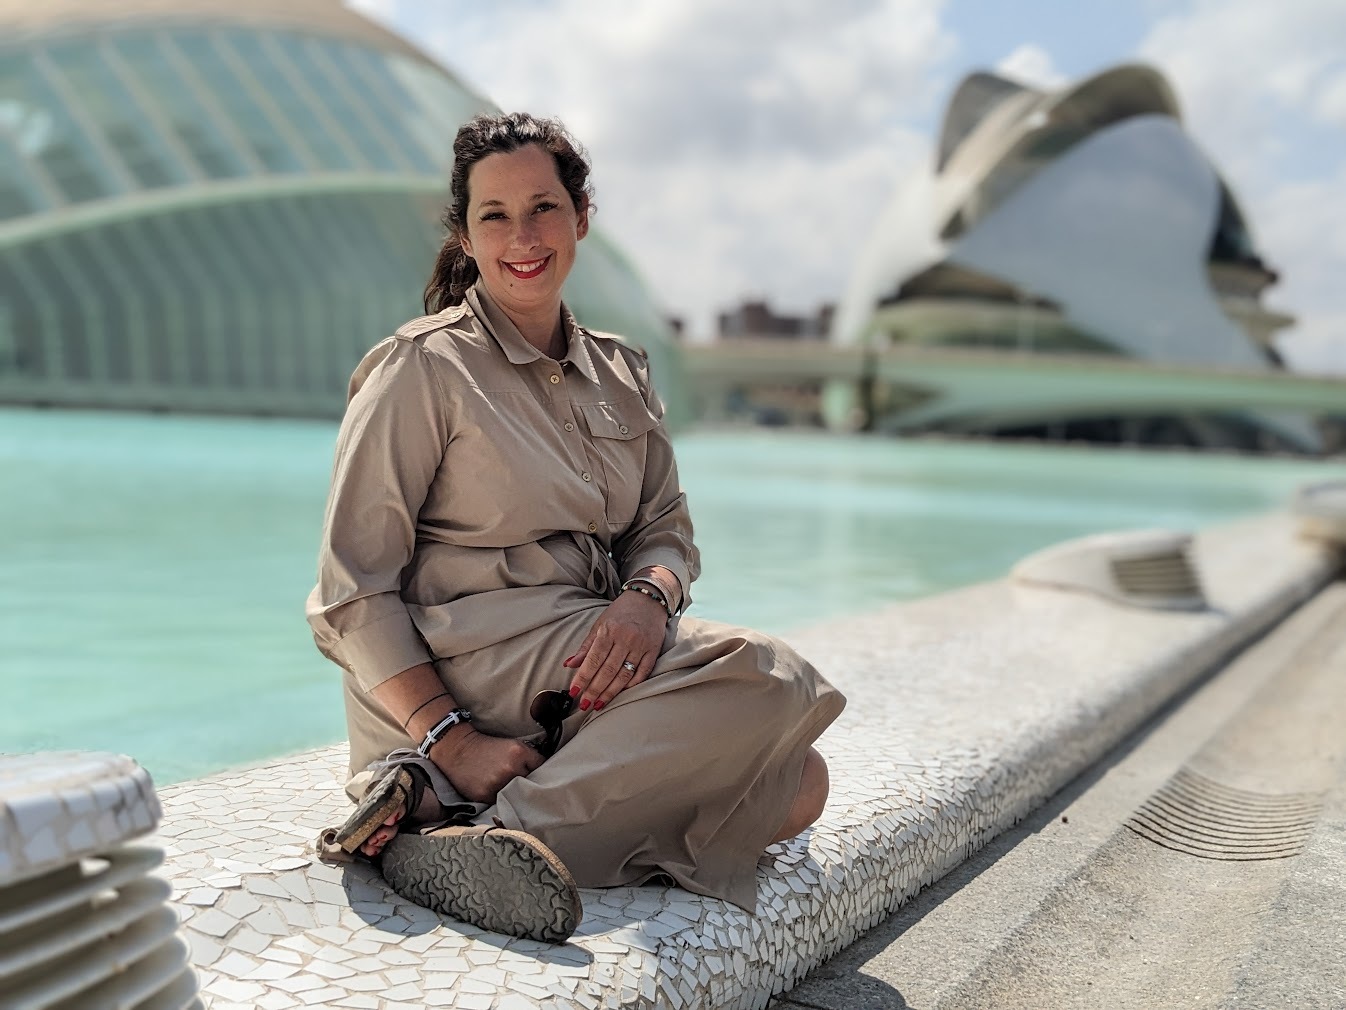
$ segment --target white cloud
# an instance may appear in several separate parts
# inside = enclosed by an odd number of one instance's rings
[[[427,4],[419,16],[430,27],[421,40],[466,80],[503,107],[559,115],[588,147],[594,159],[599,223],[630,253],[667,309],[689,316],[694,330],[708,331],[714,314],[751,293],[767,296],[780,308],[800,311],[837,296],[870,229],[901,177],[917,169],[928,141],[909,124],[936,102],[935,75],[954,45],[939,21],[942,0],[849,0],[826,6],[806,0],[723,3],[718,0],[631,3],[625,0],[500,0],[487,11],[466,15]]]
[[[998,63],[995,68],[998,73],[1034,87],[1046,89],[1055,88],[1066,82],[1066,77],[1055,68],[1051,55],[1041,46],[1030,43],[1020,45]]]
[[[1141,56],[1158,64],[1173,79],[1191,131],[1206,145],[1243,204],[1262,251],[1284,278],[1270,300],[1299,316],[1300,323],[1282,338],[1289,359],[1305,369],[1346,371],[1346,288],[1339,281],[1346,272],[1346,156],[1338,138],[1321,132],[1323,122],[1346,124],[1346,7],[1337,0],[1299,0],[1271,5],[1260,0],[1195,0],[1183,10],[1160,18],[1141,47]]]

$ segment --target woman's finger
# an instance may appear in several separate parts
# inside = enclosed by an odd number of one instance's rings
[[[608,685],[596,699],[594,707],[600,710],[621,692],[635,683],[639,683],[640,672],[647,666],[646,657],[642,656],[638,659],[633,656],[629,656],[619,663],[615,673]]]
[[[596,680],[607,665],[607,660],[613,651],[614,645],[605,638],[599,638],[590,649],[583,663],[572,682],[571,693],[573,697],[579,698],[579,707],[585,711],[592,705],[597,690],[605,685],[611,674],[596,684]]]
[[[574,654],[563,662],[564,667],[573,669],[581,666],[591,648],[597,632],[597,622],[590,630],[581,644]],[[571,696],[576,696],[579,692],[572,689]]]

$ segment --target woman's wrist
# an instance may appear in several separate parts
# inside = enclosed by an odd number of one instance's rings
[[[664,566],[650,565],[640,569],[630,575],[626,581],[645,580],[657,588],[666,601],[670,614],[676,614],[681,610],[682,598],[681,585],[674,574]]]
[[[648,578],[641,577],[628,580],[622,587],[623,593],[632,593],[643,596],[659,606],[666,619],[673,617],[673,606],[667,597],[662,587]]]
[[[461,722],[452,727],[429,748],[428,755],[430,760],[453,782],[451,770],[460,763],[461,753],[470,738],[479,734],[468,722]]]

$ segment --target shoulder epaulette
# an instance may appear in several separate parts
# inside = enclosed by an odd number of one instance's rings
[[[578,328],[593,338],[611,340],[620,344],[648,360],[648,354],[644,347],[634,343],[628,338],[619,334],[595,330],[582,326]]]
[[[405,323],[395,331],[394,336],[403,339],[412,339],[437,330],[447,328],[463,318],[469,308],[464,302],[435,314],[416,318]]]

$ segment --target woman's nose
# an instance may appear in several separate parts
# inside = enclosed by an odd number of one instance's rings
[[[522,220],[515,230],[514,241],[517,246],[524,248],[530,248],[537,243],[538,230],[530,215]]]

